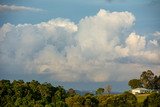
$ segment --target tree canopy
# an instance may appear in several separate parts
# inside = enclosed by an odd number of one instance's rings
[[[133,79],[129,80],[128,84],[132,89],[136,88],[140,88],[141,87],[149,89],[160,90],[160,75],[158,76],[154,74],[151,70],[146,70],[148,71],[143,71],[142,74],[141,74],[139,79]]]
[[[98,88],[95,95],[92,93],[87,93],[83,96],[76,93],[76,91],[72,88],[68,89],[70,90],[66,90],[61,86],[56,86],[56,87],[51,84],[46,82],[44,83],[39,83],[38,81],[34,80],[30,82],[25,82],[22,80],[15,80],[12,82],[9,80],[0,80],[0,106],[3,107],[136,107],[138,103],[137,104],[137,100],[136,96],[130,93],[114,94],[110,93],[112,89],[111,85],[108,85],[104,88]],[[150,89],[160,90],[160,76],[154,75],[154,74],[151,70],[147,70],[147,71],[142,72],[139,79],[133,79],[128,82],[128,85],[132,88],[142,87]],[[156,107],[160,106],[159,101],[160,96],[159,93],[155,93],[148,96],[143,105],[146,107],[152,107],[153,103]]]
[[[101,95],[95,95],[91,93],[86,93],[84,96],[77,94],[75,90],[71,88],[67,91],[61,86],[53,87],[50,83],[44,82],[46,83],[39,83],[38,81],[34,80],[33,80],[30,82],[25,82],[22,80],[15,80],[12,82],[11,82],[8,80],[1,80],[0,83],[0,105],[3,107],[106,107],[116,107],[128,107],[128,106],[132,107],[138,102],[133,94],[126,94],[126,93],[119,95],[113,95],[109,94]],[[98,88],[97,91],[98,94],[100,94],[105,91],[104,90],[103,88]]]

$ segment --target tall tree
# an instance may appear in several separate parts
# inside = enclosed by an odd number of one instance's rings
[[[143,87],[142,86],[142,84],[140,80],[138,79],[133,79],[129,81],[128,84],[132,89],[137,88]]]
[[[140,77],[140,79],[143,85],[143,87],[150,89],[153,89],[154,85],[153,81],[154,79],[154,73],[150,70],[149,70],[142,72],[142,73]]]
[[[111,93],[112,87],[111,85],[107,85],[105,88],[105,90],[109,95]]]
[[[154,89],[159,90],[160,90],[160,76],[155,76],[153,81],[154,87]]]

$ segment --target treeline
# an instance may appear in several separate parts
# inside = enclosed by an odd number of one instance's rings
[[[133,79],[128,82],[128,84],[132,89],[137,88],[143,88],[141,87],[148,89],[160,91],[160,74],[159,76],[154,74],[151,70],[146,70],[148,71],[143,71],[139,78],[137,79]]]
[[[137,100],[136,96],[130,93],[116,94],[118,95],[108,94],[99,94],[95,95],[90,93],[86,93],[86,94],[82,96],[76,93],[74,89],[70,88],[67,92],[63,87],[59,86],[55,87],[53,86],[49,83],[44,83],[42,84],[37,81],[33,80],[30,82],[25,82],[22,80],[13,80],[15,81],[11,82],[8,80],[1,80],[0,83],[0,106],[3,107],[137,107]],[[146,100],[144,102],[144,107],[152,107],[152,106],[149,105],[155,104],[155,106],[154,107],[159,107],[160,105],[160,94],[156,93],[155,94],[148,96]]]

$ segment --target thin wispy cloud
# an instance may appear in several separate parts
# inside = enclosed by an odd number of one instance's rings
[[[108,3],[117,2],[125,2],[127,0],[104,0]]]
[[[31,11],[36,12],[45,11],[42,9],[36,8],[23,6],[11,5],[0,5],[0,12],[4,12],[17,11]]]
[[[160,1],[158,0],[151,0],[151,4],[155,5],[160,4]]]

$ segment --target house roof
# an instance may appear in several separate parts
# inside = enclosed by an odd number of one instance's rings
[[[134,88],[136,89],[131,89],[134,90],[149,90],[145,88]]]

